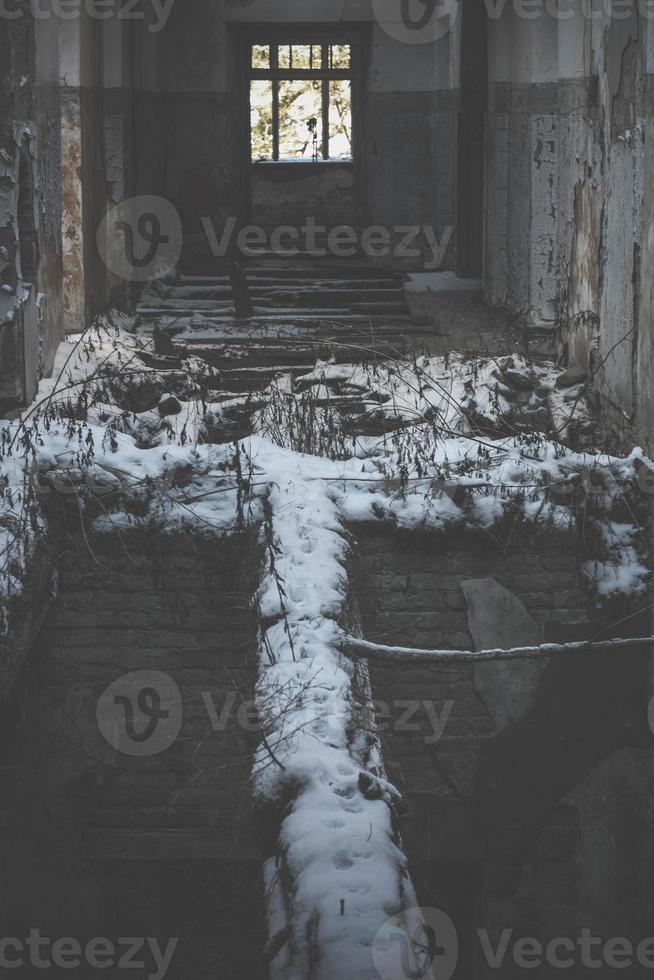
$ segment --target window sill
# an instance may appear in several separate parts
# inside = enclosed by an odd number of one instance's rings
[[[320,160],[316,161],[295,159],[284,159],[276,161],[270,160],[252,160],[251,163],[254,168],[267,169],[265,168],[277,169],[286,167],[293,168],[303,167],[313,169],[340,167],[350,168],[354,166],[354,160],[350,158],[346,159],[342,159]]]

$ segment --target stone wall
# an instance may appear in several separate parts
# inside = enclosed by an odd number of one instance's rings
[[[481,956],[474,929],[487,928],[495,946],[505,928],[546,942],[558,936],[578,937],[584,927],[607,939],[623,935],[638,941],[650,935],[653,909],[650,775],[654,758],[648,725],[649,653],[635,652],[568,656],[533,665],[512,663],[437,667],[386,665],[370,660],[373,695],[380,705],[385,763],[404,795],[401,830],[421,905],[444,909],[455,920],[461,945],[460,965],[454,979],[497,976]],[[606,625],[581,590],[577,570],[580,548],[574,535],[499,538],[403,532],[378,526],[355,529],[361,555],[364,637],[379,642],[433,648],[473,648],[461,581],[491,576],[519,597],[548,639],[560,641],[598,634]],[[501,977],[522,976],[509,956]],[[636,636],[650,627],[636,619],[630,624]]]
[[[252,752],[258,738],[254,725],[239,722],[239,708],[252,697],[256,666],[256,624],[250,605],[259,552],[251,537],[211,539],[134,532],[89,539],[89,547],[77,536],[64,544],[59,564],[59,597],[32,656],[3,708],[0,742],[0,771],[4,788],[0,807],[2,884],[0,930],[3,936],[25,936],[32,927],[49,936],[72,936],[83,942],[92,936],[157,936],[164,946],[171,936],[180,940],[170,977],[260,976],[258,956],[264,940],[259,882],[260,856],[248,787]],[[135,731],[143,732],[149,717],[138,709],[137,692],[144,683],[162,695],[162,705],[172,713],[172,735],[166,720],[158,720],[150,741],[114,740],[127,731],[128,717],[110,698],[103,737],[96,714],[101,694],[125,674],[146,670],[145,678],[115,691],[133,698]],[[170,676],[179,689],[164,685],[155,671]],[[181,704],[181,730],[176,738],[174,722]],[[142,745],[154,754],[135,755]]]
[[[460,585],[462,579],[492,576],[519,596],[535,619],[542,623],[548,640],[559,633],[562,624],[586,621],[590,612],[588,598],[581,588],[578,570],[578,543],[573,534],[551,544],[544,532],[533,531],[533,541],[510,541],[507,548],[502,537],[497,540],[490,534],[452,535],[452,541],[430,532],[422,533],[377,531],[372,527],[355,534],[364,554],[370,557],[366,567],[366,582],[370,597],[368,608],[374,612],[375,627],[389,637],[392,626],[395,642],[404,644],[406,629],[413,645],[428,648],[438,645],[453,649],[471,649],[473,642],[468,630],[466,606]]]

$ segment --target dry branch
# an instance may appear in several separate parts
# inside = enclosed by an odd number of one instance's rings
[[[614,652],[625,649],[654,646],[654,636],[596,641],[581,641],[562,644],[550,643],[534,646],[486,650],[477,652],[464,650],[430,650],[380,645],[350,636],[344,636],[341,641],[342,652],[352,655],[399,662],[438,663],[476,663],[493,661],[532,660],[572,653],[585,653],[605,651]]]

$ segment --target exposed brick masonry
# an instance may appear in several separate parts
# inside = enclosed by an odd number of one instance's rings
[[[59,562],[60,595],[29,668],[25,669],[5,710],[0,773],[4,787],[2,807],[3,836],[3,883],[6,895],[1,934],[15,936],[37,926],[48,936],[138,936],[181,937],[171,976],[185,980],[215,976],[258,976],[263,927],[259,885],[260,859],[248,785],[257,733],[244,731],[236,722],[239,704],[252,698],[256,669],[256,623],[250,604],[258,563],[256,543],[246,534],[231,540],[129,532],[92,540],[90,549],[77,537]],[[129,671],[160,670],[173,677],[181,691],[184,715],[180,735],[166,751],[142,759],[116,753],[101,735],[95,718],[98,699],[107,686]],[[229,694],[238,693],[225,731],[214,732],[202,695],[210,696],[219,715]]]
[[[649,936],[653,906],[647,855],[651,853],[652,821],[645,773],[651,737],[647,724],[648,653],[625,651],[621,654],[578,655],[532,664],[428,667],[370,662],[373,697],[382,704],[380,719],[386,767],[404,796],[400,828],[421,904],[447,910],[460,930],[461,958],[455,980],[496,976],[479,959],[473,929],[489,928],[496,941],[505,927],[546,941],[555,936],[578,936],[584,926],[606,936]],[[574,534],[527,535],[521,529],[499,540],[480,534],[405,532],[379,525],[353,528],[358,545],[364,637],[377,642],[433,648],[472,648],[461,580],[491,576],[516,594],[544,629],[544,637],[561,641],[599,632],[605,624],[580,587],[578,565],[585,552]],[[513,723],[503,722],[497,707],[515,690]],[[502,979],[521,975],[512,962],[502,967]],[[442,733],[434,738],[434,719],[447,719]],[[636,619],[629,624],[636,634],[641,627]]]

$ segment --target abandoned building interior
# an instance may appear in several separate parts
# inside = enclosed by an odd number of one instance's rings
[[[0,0],[0,971],[22,976],[137,977],[176,980],[467,980],[602,976],[648,977],[654,969],[654,703],[652,699],[651,502],[654,483],[654,3],[636,0]]]

